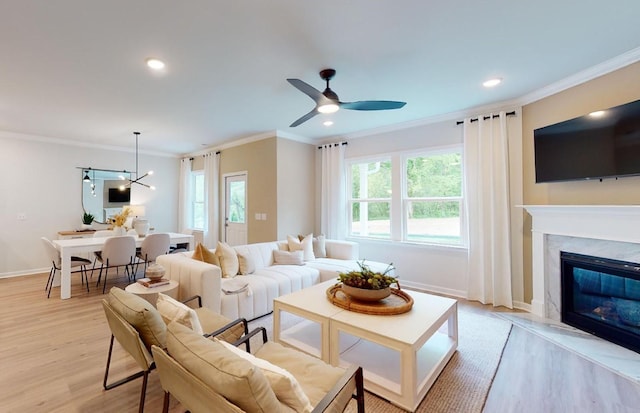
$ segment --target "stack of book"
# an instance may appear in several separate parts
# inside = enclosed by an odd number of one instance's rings
[[[158,279],[144,278],[142,278],[137,280],[138,283],[148,288],[152,288],[160,286],[169,284],[170,280],[162,278]]]

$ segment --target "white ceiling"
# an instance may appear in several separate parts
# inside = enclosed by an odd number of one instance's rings
[[[236,139],[276,130],[313,140],[393,125],[516,99],[640,47],[640,0],[547,0],[525,1],[499,0],[409,0],[402,1],[326,0],[319,2],[295,0],[184,0],[3,0],[0,11],[0,131],[130,148],[134,146],[133,130],[141,131],[140,149],[179,154],[193,152]],[[286,78],[298,78],[323,91],[318,71],[329,66],[338,72],[330,85],[343,101],[372,100],[398,100],[408,102],[403,109],[380,112],[341,111],[329,117],[336,123],[328,128],[321,124],[329,115],[318,116],[294,129],[288,125],[314,107],[312,100],[286,82]],[[152,74],[143,63],[150,56],[162,58],[168,66],[162,74]],[[486,90],[480,83],[493,76],[505,78],[502,86]]]

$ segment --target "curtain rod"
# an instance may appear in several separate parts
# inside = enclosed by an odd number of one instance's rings
[[[500,116],[499,114],[495,114],[492,116],[485,116],[484,115],[483,120],[487,120],[491,118],[491,117],[496,118]],[[509,116],[515,116],[516,114],[515,110],[510,112],[508,112],[504,115]],[[457,121],[456,124],[457,125],[463,124],[465,122],[463,121]],[[469,121],[472,122],[478,121],[478,118],[473,118]]]
[[[322,149],[324,147],[328,146],[328,147],[341,145],[348,145],[348,142],[344,141],[346,142],[336,143],[327,144],[319,146],[318,147],[317,149]]]

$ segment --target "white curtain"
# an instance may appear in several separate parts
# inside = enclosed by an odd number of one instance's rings
[[[211,153],[204,155],[204,174],[205,196],[205,222],[204,245],[210,248],[215,248],[219,239],[219,166],[220,152],[216,153]]]
[[[321,218],[320,225],[321,232],[326,237],[332,239],[344,239],[346,235],[346,197],[345,166],[344,158],[345,146],[342,142],[324,145],[320,148],[321,152]]]
[[[501,112],[495,119],[492,114],[486,117],[478,116],[478,120],[473,122],[469,119],[464,120],[464,157],[466,213],[468,224],[469,255],[468,260],[468,298],[487,304],[512,308],[510,232],[509,158],[508,153],[507,118],[505,112]]]
[[[190,187],[192,164],[192,160],[189,158],[185,158],[181,160],[179,190],[178,199],[179,197],[178,214],[179,219],[178,226],[178,232],[183,233],[189,229],[191,225],[192,219],[191,214],[192,216],[190,197]]]

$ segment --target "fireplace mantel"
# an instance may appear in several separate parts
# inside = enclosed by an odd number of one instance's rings
[[[533,282],[532,313],[542,317],[550,317],[547,313],[546,296],[548,289],[545,272],[546,268],[547,235],[553,235],[634,243],[640,243],[640,205],[521,205],[532,217],[532,274]]]

